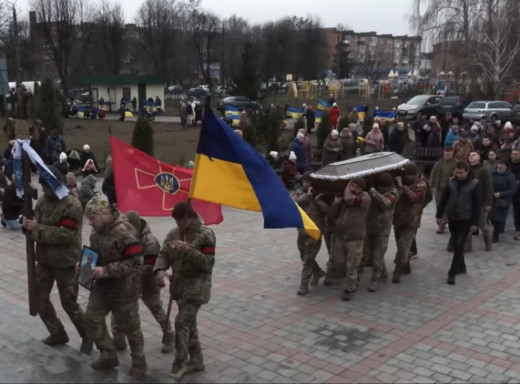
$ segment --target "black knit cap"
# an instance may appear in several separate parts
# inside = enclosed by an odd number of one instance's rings
[[[366,188],[366,183],[364,179],[362,178],[353,178],[351,181],[352,183],[357,185],[363,190],[367,189]]]

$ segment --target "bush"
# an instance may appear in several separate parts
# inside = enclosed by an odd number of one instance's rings
[[[341,117],[338,122],[338,132],[341,132],[341,130],[347,127],[350,123],[350,119],[348,115]]]
[[[60,114],[60,105],[53,82],[50,78],[44,78],[41,83],[41,86],[39,90],[39,96],[37,101],[36,116],[41,121],[47,132],[51,132],[53,129],[57,129],[61,134],[63,130],[63,126]]]
[[[324,142],[331,131],[331,126],[330,115],[328,111],[329,110],[324,110],[322,116],[321,122],[318,124],[317,133],[317,145],[318,149],[322,149],[323,147]]]
[[[147,119],[142,116],[140,116],[137,121],[133,133],[132,142],[132,146],[152,156],[154,155],[154,148],[153,131]]]

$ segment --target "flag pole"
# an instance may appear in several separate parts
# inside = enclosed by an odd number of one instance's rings
[[[34,242],[31,238],[30,232],[25,232],[26,240],[27,273],[28,286],[29,308],[29,312],[32,317],[38,315],[37,302],[36,266],[35,261],[35,249]],[[22,170],[23,174],[22,178],[23,182],[24,198],[24,216],[29,219],[33,219],[34,215],[32,202],[34,191],[31,185],[31,170],[30,159],[26,152],[22,148]]]

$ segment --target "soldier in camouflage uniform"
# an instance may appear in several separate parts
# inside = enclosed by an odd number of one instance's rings
[[[126,334],[130,345],[132,364],[130,375],[137,379],[142,378],[146,370],[146,363],[144,353],[144,343],[140,323],[138,301],[140,294],[140,282],[136,282],[135,277],[142,267],[143,261],[143,248],[136,230],[118,210],[100,197],[93,197],[85,207],[85,214],[93,229],[90,238],[90,247],[99,254],[97,266],[94,270],[93,275],[95,282],[90,295],[86,311],[86,320],[89,333],[100,352],[100,358],[92,363],[91,367],[96,370],[106,370],[115,367],[119,364],[114,343],[108,332],[105,319],[109,312],[112,312],[122,333]]]
[[[57,345],[67,343],[69,339],[63,325],[57,316],[53,305],[50,299],[50,294],[56,281],[62,306],[76,328],[79,334],[86,341],[86,330],[83,312],[77,302],[78,288],[76,277],[75,265],[81,257],[82,245],[81,231],[83,214],[80,202],[76,197],[69,195],[60,200],[56,196],[43,177],[41,175],[39,181],[42,186],[43,192],[35,207],[33,220],[23,218],[23,228],[29,232],[32,240],[36,242],[36,277],[39,294],[38,307],[38,313],[51,335],[42,341],[48,345]],[[61,173],[51,165],[50,169],[56,178],[62,181]]]
[[[401,275],[405,273],[410,273],[410,250],[418,228],[419,228],[425,199],[427,186],[426,182],[420,175],[417,166],[413,163],[408,163],[404,168],[403,177],[397,177],[397,182],[401,195],[396,205],[394,215],[394,230],[397,246],[397,253],[394,261],[396,265],[394,270],[392,282],[396,284],[400,282]]]
[[[383,272],[386,272],[384,257],[388,247],[388,242],[391,230],[393,219],[394,209],[399,197],[399,190],[395,187],[393,177],[388,173],[383,173],[377,176],[375,187],[371,187],[368,192],[371,199],[371,203],[368,215],[367,232],[367,236],[365,240],[364,249],[365,258],[369,261],[372,266],[372,273],[371,280],[368,286],[368,291],[375,292],[379,289],[379,281],[383,276]]]
[[[346,267],[346,285],[343,291],[342,300],[347,301],[351,299],[353,292],[357,289],[358,277],[358,271],[363,251],[364,242],[366,235],[367,218],[370,205],[370,198],[367,192],[363,191],[366,187],[365,181],[360,178],[355,178],[350,181],[346,188],[342,197],[336,197],[331,208],[331,219],[335,220],[332,249],[334,260],[343,260]]]
[[[136,229],[143,246],[144,264],[140,276],[142,283],[142,300],[146,306],[150,311],[163,330],[163,346],[161,350],[162,353],[170,353],[173,349],[174,335],[171,328],[171,322],[167,318],[161,302],[160,291],[161,288],[157,285],[155,277],[153,273],[153,267],[160,250],[160,245],[158,239],[152,235],[150,228],[145,220],[140,217],[138,213],[134,211],[126,212],[126,216],[129,221]],[[120,331],[114,316],[112,314],[112,333],[115,345],[118,350],[122,350],[126,349],[125,335]]]
[[[194,371],[204,371],[204,364],[198,334],[196,319],[200,306],[209,302],[211,293],[211,286],[212,272],[215,260],[215,253],[216,239],[212,230],[204,226],[201,220],[188,202],[181,202],[176,205],[172,212],[172,217],[176,220],[177,227],[169,232],[166,237],[154,267],[158,284],[164,286],[164,272],[172,266],[173,274],[170,289],[172,299],[177,301],[178,311],[175,321],[175,359],[172,366],[171,374],[176,380],[180,380],[184,375]]]
[[[298,233],[297,245],[303,265],[300,288],[297,292],[298,295],[305,295],[309,293],[309,284],[313,286],[319,284],[319,279],[325,276],[325,272],[321,269],[316,261],[316,257],[320,249],[322,241],[321,238],[317,240],[311,237],[301,228]],[[325,216],[328,208],[327,203],[323,200],[321,195],[314,194],[308,178],[308,176],[304,176],[303,185],[304,193],[300,194],[295,200],[298,205],[306,212],[309,217],[317,226],[323,232]]]

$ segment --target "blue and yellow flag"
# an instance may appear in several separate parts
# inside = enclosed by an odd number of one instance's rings
[[[318,99],[317,104],[317,109],[320,110],[324,110],[329,108],[328,104],[323,100],[322,99]]]
[[[321,123],[323,112],[322,110],[317,110],[315,113],[315,123]]]
[[[238,125],[240,124],[240,120],[241,110],[239,107],[227,106],[225,108],[225,114],[227,115],[229,114],[233,121],[232,125]]]
[[[292,227],[304,229],[308,235],[316,239],[320,238],[320,231],[315,224],[293,200],[277,175],[267,162],[255,149],[233,132],[231,128],[215,116],[213,112],[209,110],[205,112],[196,155],[194,172],[189,197],[246,210],[262,212],[264,217],[264,228],[288,228]]]
[[[365,117],[365,107],[362,105],[357,105],[359,106],[355,107],[358,114],[358,120],[363,121]]]
[[[286,115],[288,117],[295,118],[297,119],[302,117],[303,116],[302,109],[294,107],[289,106],[287,110]]]

